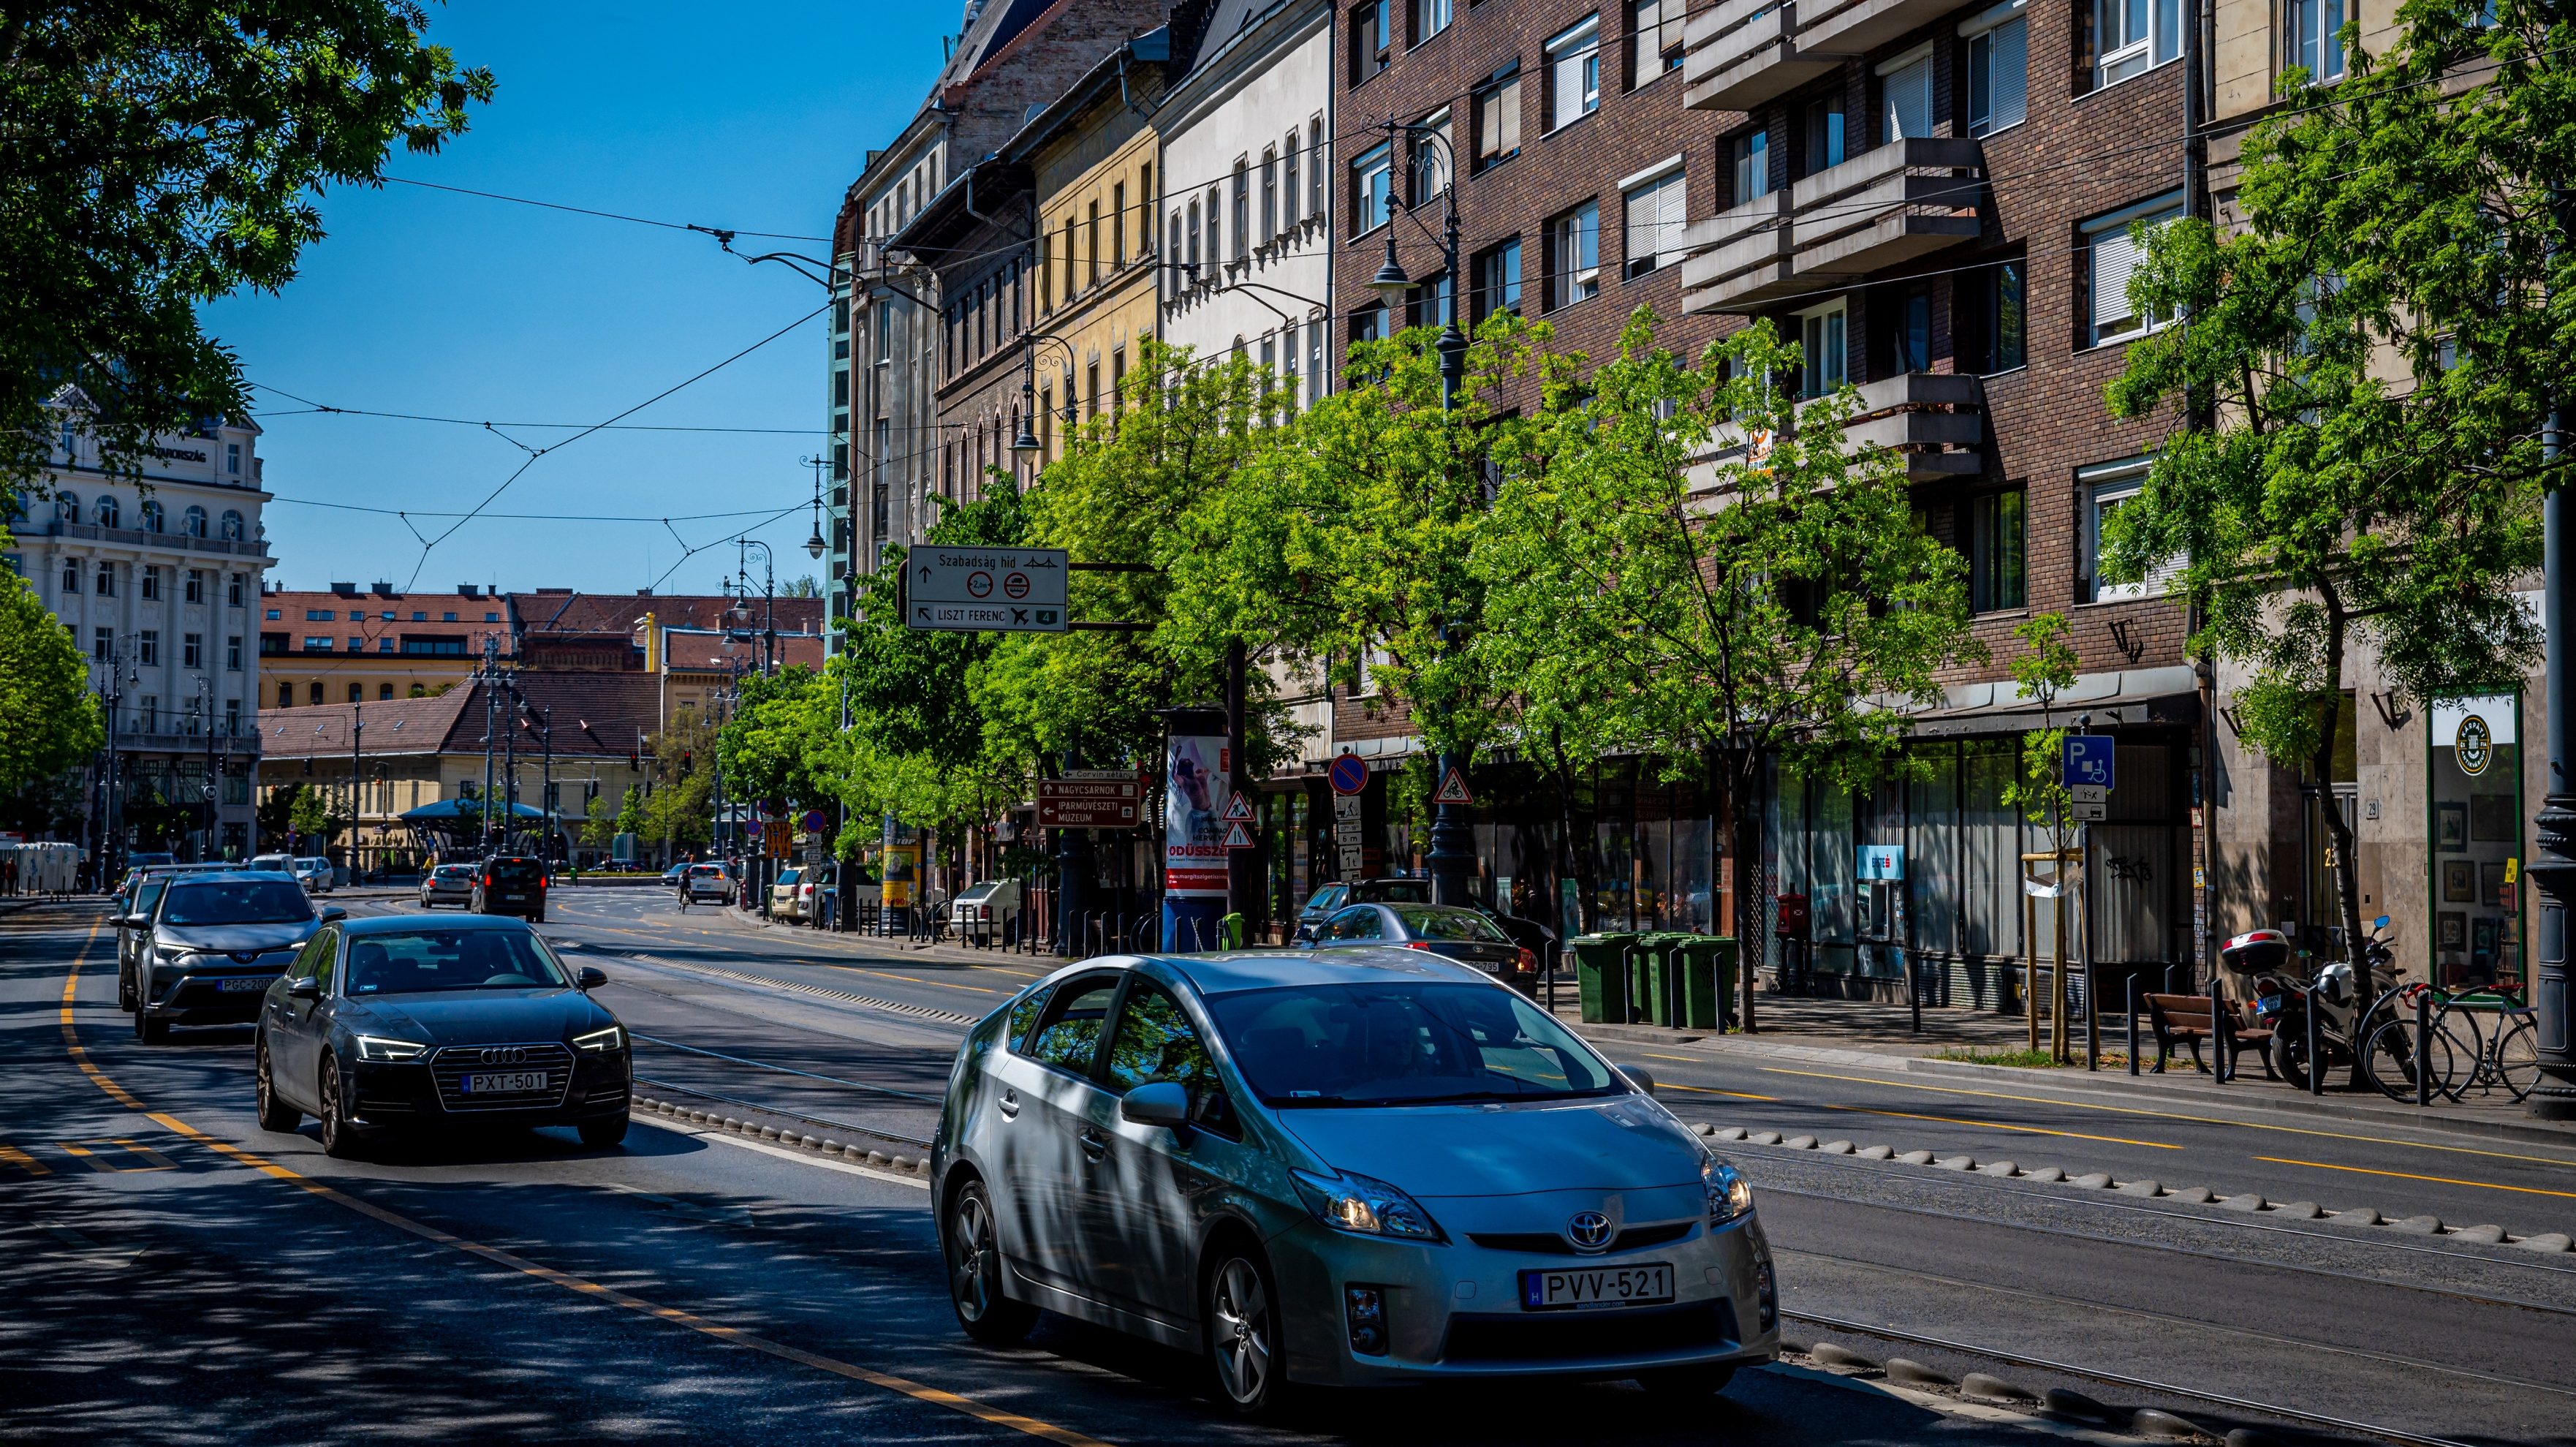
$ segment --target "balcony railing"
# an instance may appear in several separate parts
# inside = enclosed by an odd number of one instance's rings
[[[1685,30],[1685,104],[1694,108],[1739,112],[1763,103],[1944,14],[1961,8],[1961,0],[1729,0],[1690,19]]]
[[[1885,144],[1762,198],[1692,225],[1684,233],[1683,287],[1685,311],[1741,313],[1788,296],[1832,290],[1873,272],[1979,236],[1982,148],[1974,139],[1916,138]]]
[[[1982,379],[1974,375],[1910,372],[1859,384],[1858,409],[1842,423],[1844,451],[1854,454],[1871,445],[1887,447],[1902,459],[1909,482],[1921,483],[1977,477],[1984,471],[1985,459]],[[1707,451],[1697,459],[1703,470],[1696,474],[1698,490],[1713,493],[1717,467],[1747,461],[1754,441],[1737,428],[1720,428]]]
[[[191,536],[187,534],[105,527],[56,521],[46,526],[39,535],[43,535],[129,546],[172,548],[176,550],[256,558],[266,556],[266,543],[257,539],[232,540]],[[20,530],[22,536],[35,530]]]

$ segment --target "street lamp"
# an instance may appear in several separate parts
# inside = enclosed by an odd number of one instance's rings
[[[1034,379],[1036,350],[1041,343],[1050,343],[1062,349],[1066,355],[1069,376],[1075,355],[1069,343],[1054,334],[1031,332],[1023,337],[1023,381],[1020,431],[1011,444],[1011,451],[1026,455],[1042,452],[1043,444],[1032,432],[1036,410]],[[1068,429],[1073,424],[1074,406],[1069,394],[1065,410]]]
[[[728,619],[739,616],[747,642],[750,613],[748,606],[749,586],[744,553],[750,548],[759,548],[763,554],[764,564],[763,594],[767,611],[764,626],[764,675],[774,670],[776,646],[774,561],[769,545],[761,539],[737,539],[738,557],[737,580],[741,602],[728,611]]]
[[[821,480],[823,467],[828,463],[826,458],[818,456],[801,460],[815,469],[814,489],[812,499],[812,525],[805,548],[812,560],[820,561],[828,546],[820,528],[820,512],[822,504]]]

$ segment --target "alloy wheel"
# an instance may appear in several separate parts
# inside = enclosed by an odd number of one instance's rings
[[[990,1313],[998,1268],[998,1256],[989,1208],[980,1193],[970,1192],[962,1197],[955,1216],[955,1259],[952,1270],[952,1287],[960,1314],[970,1322],[980,1322]]]
[[[1261,1402],[1268,1388],[1271,1370],[1270,1321],[1266,1290],[1256,1265],[1240,1256],[1229,1258],[1218,1271],[1212,1290],[1212,1346],[1220,1383],[1236,1406],[1252,1406]]]

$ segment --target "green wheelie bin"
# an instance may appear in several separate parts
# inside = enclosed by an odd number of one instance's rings
[[[1640,934],[1636,939],[1629,988],[1633,1020],[1669,1028],[1677,1023],[1673,1017],[1673,986],[1680,961],[1678,950],[1691,936],[1674,932],[1659,931]]]
[[[1686,937],[1673,951],[1680,968],[1680,1026],[1687,1029],[1710,1030],[1718,1028],[1733,997],[1737,966],[1736,943],[1732,937],[1694,935]]]
[[[1587,1024],[1624,1023],[1627,1017],[1627,988],[1625,952],[1637,937],[1626,932],[1575,936],[1567,942],[1575,955],[1580,1021]]]

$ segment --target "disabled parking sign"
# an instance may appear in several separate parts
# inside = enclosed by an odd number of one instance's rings
[[[2062,784],[2071,789],[2087,787],[2108,790],[2115,786],[2115,747],[2113,737],[2106,735],[2067,735],[2063,741]]]

